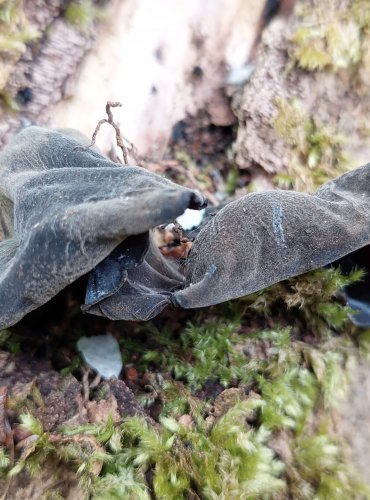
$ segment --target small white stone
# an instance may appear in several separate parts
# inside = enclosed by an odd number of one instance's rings
[[[184,213],[180,216],[177,218],[177,222],[181,225],[184,230],[190,230],[199,226],[201,223],[203,219],[204,214],[204,210],[197,211],[197,210],[190,209],[186,209]]]
[[[77,348],[86,363],[103,377],[103,378],[108,379],[112,377],[118,377],[121,371],[123,366],[121,354],[118,342],[111,334],[88,337],[81,337],[77,343]]]
[[[231,85],[237,86],[242,85],[249,81],[255,68],[254,63],[249,63],[242,66],[232,69],[229,73],[226,80],[226,84]]]

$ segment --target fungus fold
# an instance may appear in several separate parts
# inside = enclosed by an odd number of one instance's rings
[[[0,329],[15,324],[28,313],[46,303],[59,292],[82,276],[88,274],[84,311],[114,319],[147,320],[155,316],[169,304],[186,308],[204,307],[249,294],[279,281],[332,263],[370,244],[370,164],[353,170],[324,185],[313,195],[289,191],[271,191],[263,193],[253,193],[229,203],[212,217],[205,217],[201,228],[195,231],[193,246],[184,266],[174,259],[163,256],[156,245],[151,231],[158,226],[172,222],[188,208],[200,210],[206,206],[206,199],[198,192],[181,186],[139,167],[116,164],[88,146],[88,140],[76,131],[29,127],[19,133],[0,155]]]

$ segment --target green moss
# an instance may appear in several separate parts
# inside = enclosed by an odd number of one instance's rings
[[[234,346],[238,339],[235,335],[238,325],[234,323],[227,324],[222,323],[199,326],[190,323],[178,339],[174,338],[171,331],[164,329],[160,331],[151,325],[139,327],[138,331],[142,333],[146,330],[150,336],[149,345],[152,344],[153,348],[148,348],[147,337],[139,337],[127,345],[123,339],[126,360],[130,360],[130,350],[144,353],[134,362],[143,369],[149,369],[153,367],[172,373],[175,379],[183,381],[194,389],[200,388],[208,379],[215,379],[225,386],[242,379],[244,380],[246,376],[242,368],[242,356]]]
[[[184,150],[180,149],[174,151],[174,157],[179,163],[175,170],[175,178],[180,184],[194,188],[195,186],[201,190],[209,190],[213,191],[212,176],[211,174],[213,166],[211,165],[201,168],[199,168],[193,158]]]
[[[291,337],[289,330],[277,329],[245,335],[234,325],[228,333],[236,338],[216,352],[212,341],[203,343],[201,365],[216,356],[222,364],[229,357],[229,362],[236,361],[245,372],[249,385],[245,386],[243,399],[232,403],[230,410],[225,408],[218,417],[209,420],[210,406],[193,395],[191,389],[194,380],[205,380],[202,373],[182,383],[169,380],[156,385],[156,393],[164,402],[157,427],[152,427],[142,418],[130,418],[121,423],[114,423],[111,417],[105,423],[60,429],[59,438],[52,441],[37,420],[28,415],[22,416],[22,423],[37,439],[33,450],[10,471],[13,476],[25,468],[35,475],[49,456],[55,456],[67,464],[74,463],[76,474],[81,476],[89,488],[90,495],[95,499],[136,498],[160,498],[164,499],[197,497],[203,499],[219,498],[227,492],[233,492],[233,497],[249,499],[273,498],[278,492],[298,498],[335,498],[338,490],[350,498],[362,490],[347,465],[339,445],[330,436],[330,432],[313,424],[312,415],[318,415],[332,406],[333,392],[343,385],[345,354],[312,347]],[[196,326],[189,326],[186,339],[180,350],[198,343],[201,332],[223,337],[226,329],[224,325],[208,325],[195,332]],[[281,432],[288,432],[285,444],[289,450],[288,457],[277,457],[269,443]],[[106,463],[98,479],[90,473],[92,459]],[[81,445],[83,439],[94,439],[104,450],[92,450]],[[189,371],[189,364],[176,352],[171,355]],[[191,421],[183,426],[179,417],[185,413],[191,416]]]
[[[328,428],[320,429],[320,430],[312,436],[301,436],[294,441],[292,449],[293,453],[293,459],[291,464],[287,473],[291,481],[291,489],[293,498],[302,499],[308,499],[315,498],[324,500],[334,498],[369,498],[369,490],[357,479],[355,475],[348,474],[348,466],[340,444],[328,434]]]
[[[296,62],[299,67],[311,71],[327,69],[337,70],[350,67],[360,61],[361,53],[361,47],[360,28],[355,22],[348,20],[338,20],[322,24],[315,24],[309,27],[301,26],[295,33],[291,39],[294,45],[291,51],[291,56]]]
[[[278,97],[275,101],[277,114],[273,124],[277,132],[289,147],[289,156],[286,160],[287,166],[287,172],[277,175],[276,179],[280,187],[295,189],[299,191],[311,192],[326,182],[348,170],[349,163],[344,151],[344,138],[337,134],[331,127],[317,123],[314,117],[310,116],[299,100],[286,100]]]
[[[299,26],[291,37],[290,57],[300,68],[310,71],[314,71],[328,69],[334,71],[353,67],[360,62],[362,51],[362,32],[363,24],[360,20],[360,10],[363,5],[354,6],[345,10],[337,9],[332,5],[318,3],[312,8],[302,9],[299,18]]]
[[[7,451],[4,447],[0,447],[0,477],[1,477],[6,473],[8,469],[10,464],[10,460],[9,455]]]
[[[89,436],[93,436],[97,439],[99,443],[104,444],[110,444],[110,439],[117,440],[115,435],[116,429],[111,415],[108,415],[106,422],[101,423],[92,425],[90,424],[82,425],[72,428],[65,427],[61,428],[61,430],[65,436],[75,436],[81,434]]]
[[[39,35],[35,29],[30,24],[27,20],[22,0],[3,0],[0,4],[0,91],[4,88],[8,78],[11,73],[16,62],[26,49],[26,44],[36,39]]]
[[[366,0],[355,0],[351,3],[350,12],[352,17],[358,24],[362,29],[366,29],[370,27],[370,3]]]
[[[93,0],[70,0],[65,11],[64,15],[67,21],[81,30],[86,31],[91,25],[95,20],[101,16],[101,10],[95,6]]]
[[[75,355],[68,366],[67,366],[61,370],[60,369],[60,374],[64,376],[66,376],[70,374],[75,372],[81,365],[82,364],[82,360],[80,356],[79,355]]]
[[[173,404],[174,414],[167,407],[159,419],[160,427],[154,430],[141,418],[130,418],[120,426],[121,444],[113,459],[105,467],[103,474],[93,487],[97,498],[117,498],[121,496],[149,498],[151,489],[156,497],[164,499],[198,497],[204,499],[218,498],[226,492],[233,492],[234,498],[273,498],[278,492],[298,498],[337,498],[338,491],[346,498],[352,498],[365,490],[348,466],[339,444],[330,435],[330,430],[314,425],[311,416],[332,407],[334,392],[343,387],[345,356],[329,350],[324,352],[292,339],[287,330],[272,330],[249,336],[244,346],[245,358],[244,369],[250,371],[249,378],[256,392],[245,395],[245,400],[234,403],[232,407],[210,424],[208,420],[208,410],[192,396],[186,384],[171,388],[166,395],[167,402],[189,398],[181,408]],[[285,444],[291,452],[278,460],[270,447],[270,441],[281,432],[287,432]],[[179,420],[179,411],[193,414],[191,425],[183,426]],[[151,483],[146,482],[149,473],[152,478]],[[206,347],[204,357],[208,355]],[[198,405],[198,411],[193,410]]]
[[[131,467],[122,465],[116,468],[111,472],[106,472],[102,478],[94,485],[94,492],[92,496],[93,500],[118,500],[124,498],[128,500],[150,500],[151,498],[148,487],[145,482],[144,478],[139,477],[139,474],[135,474],[135,470]]]
[[[370,328],[367,328],[359,333],[356,338],[361,353],[365,358],[370,360]]]
[[[271,315],[274,308],[278,307],[284,316],[290,311],[293,318],[303,326],[304,330],[318,339],[324,340],[339,332],[348,325],[348,314],[351,310],[335,298],[338,291],[351,284],[360,281],[364,274],[362,270],[355,270],[348,275],[343,275],[339,269],[333,267],[325,269],[318,269],[273,285],[266,289],[248,296],[238,302],[250,309],[250,314],[254,311],[267,317]]]
[[[360,96],[368,94],[370,66],[370,9],[368,0],[356,0],[349,2],[344,6],[337,2],[331,0],[327,2],[317,2],[309,6],[301,4],[297,10],[297,28],[291,36],[288,50],[290,59],[289,69],[296,66],[307,71],[329,71],[334,72],[345,71],[349,77],[349,84],[352,92]]]
[[[161,338],[160,354],[154,355],[154,350],[143,354],[143,358],[159,364],[164,371],[172,371],[173,376],[183,379],[183,384],[167,382],[155,387],[156,395],[164,398],[160,431],[142,430],[144,422],[135,420],[134,427],[123,425],[124,445],[118,468],[108,467],[110,479],[119,477],[123,473],[123,485],[127,474],[141,485],[143,498],[147,498],[149,485],[144,480],[149,469],[153,475],[153,490],[159,498],[184,498],[193,491],[201,498],[216,498],[226,491],[234,491],[237,498],[271,498],[276,487],[283,492],[289,492],[295,498],[337,498],[337,492],[350,499],[365,490],[348,466],[339,444],[332,438],[328,429],[324,430],[311,422],[314,414],[320,423],[319,415],[333,408],[344,394],[347,383],[345,368],[350,351],[349,340],[339,338],[314,347],[292,338],[289,329],[277,329],[244,335],[239,323],[234,321],[229,330],[221,322],[199,327],[189,326],[179,344]],[[343,327],[348,310],[339,304],[334,315],[321,306],[333,300],[333,295],[337,289],[362,277],[358,271],[347,277],[342,276],[338,270],[328,269],[305,275],[298,284],[299,277],[285,298],[290,307],[300,307],[306,321],[314,323],[309,316],[321,314],[325,325],[326,337]],[[246,388],[246,400],[236,404],[211,426],[207,422],[208,407],[189,392],[207,381],[203,368],[208,364],[210,372],[221,382],[224,368],[218,369],[215,365],[237,366],[239,370],[233,370],[229,382]],[[293,459],[273,460],[268,440],[280,432],[287,432],[289,437],[286,441]],[[192,426],[185,429],[179,424],[178,417],[185,413],[192,415]],[[103,474],[102,483],[98,482],[98,490],[109,488],[109,483]],[[255,454],[246,458],[240,448],[241,443]],[[252,387],[258,397],[248,397],[248,388]],[[235,306],[232,315],[242,320]],[[244,465],[251,475],[243,476]],[[315,453],[320,454],[320,460],[315,460]],[[224,475],[222,481],[219,476],[222,469]]]
[[[239,182],[240,178],[240,173],[238,169],[236,168],[231,168],[228,172],[225,184],[225,191],[228,195],[232,195],[234,194]]]
[[[331,413],[345,393],[347,385],[346,367],[358,343],[365,349],[369,335],[353,339],[343,331],[349,309],[334,300],[337,290],[361,278],[359,270],[345,277],[336,269],[323,269],[292,279],[249,297],[200,312],[183,330],[174,332],[170,322],[138,324],[134,332],[124,326],[121,343],[126,364],[134,360],[136,369],[145,372],[146,391],[142,391],[141,398],[149,409],[154,408],[158,423],[154,426],[137,417],[116,422],[108,415],[106,422],[62,428],[52,435],[44,431],[41,423],[29,414],[21,416],[21,423],[33,436],[32,446],[11,469],[4,450],[3,471],[15,475],[24,470],[37,475],[50,458],[71,470],[84,486],[91,498],[101,499],[198,498],[206,500],[229,496],[244,499],[293,498],[304,499],[355,498],[367,493],[346,460],[340,444],[331,434]],[[104,465],[98,477],[93,473],[96,462]],[[270,329],[261,329],[257,323],[265,323],[264,317],[268,318]],[[310,343],[303,341],[302,333],[311,335]],[[282,315],[288,327],[277,326]],[[40,401],[29,410],[31,414],[41,405]]]
[[[318,389],[317,381],[314,376],[309,370],[297,366],[292,368],[278,377],[272,379],[261,376],[258,379],[260,392],[264,403],[261,407],[260,416],[260,422],[267,428],[272,430],[281,429],[293,429],[298,432],[303,430],[308,412],[313,411],[317,397]]]
[[[245,378],[241,356],[235,348],[235,344],[237,340],[235,336],[237,325],[232,323],[227,325],[218,324],[216,325],[206,325],[201,327],[190,324],[181,336],[181,341],[183,352],[190,354],[192,357],[188,363],[182,358],[173,359],[172,364],[168,367],[174,374],[175,378],[186,381],[188,385],[194,388],[200,388],[208,379],[213,378],[219,380],[222,385],[226,386],[231,383]]]
[[[168,499],[177,498],[187,498],[190,493],[201,498],[217,498],[225,492],[233,492],[236,498],[261,498],[272,495],[276,491],[285,489],[284,481],[278,478],[283,469],[283,464],[274,458],[273,452],[266,444],[270,434],[263,429],[254,431],[245,426],[245,419],[253,410],[255,404],[248,401],[236,405],[210,428],[200,425],[189,427],[181,426],[176,420],[169,418],[161,418],[161,428],[157,430],[150,428],[144,420],[137,418],[130,418],[122,425],[124,448],[106,468],[106,475],[97,484],[97,498],[118,498],[118,490],[121,495],[131,495],[133,479],[137,488],[141,484],[141,498],[149,498],[145,475],[150,469],[153,474],[153,490],[156,498]],[[114,483],[109,481],[115,477]]]
[[[105,450],[100,447],[94,439],[81,433],[77,438],[60,435],[56,433],[52,434],[45,432],[41,422],[28,413],[20,416],[21,427],[22,427],[31,434],[29,441],[26,446],[26,451],[12,468],[7,473],[9,478],[16,476],[23,471],[27,471],[32,477],[37,477],[41,470],[48,462],[54,464],[53,466],[59,468],[64,467],[69,471],[74,472],[81,485],[88,491],[91,489],[93,478],[96,473],[96,464],[108,462],[112,457]]]
[[[288,51],[290,60],[289,65],[290,70],[295,66],[308,71],[342,72],[337,78],[347,81],[349,93],[360,97],[368,95],[370,67],[370,18],[368,2],[361,0],[346,2],[344,6],[339,2],[331,0],[327,2],[317,2],[309,6],[301,2],[296,10],[295,31],[291,36]],[[308,113],[300,101],[294,100],[277,99],[275,103],[278,111],[274,124],[275,129],[289,147],[285,162],[288,170],[276,177],[279,187],[296,189],[300,191],[311,192],[322,184],[348,170],[350,162],[344,153],[345,143],[344,138],[331,126],[318,122],[314,111]],[[367,126],[365,122],[359,130],[366,135]]]
[[[0,348],[5,350],[14,354],[17,354],[20,350],[20,341],[18,337],[12,332],[8,329],[0,331]]]
[[[0,4],[0,25],[1,29],[0,44],[0,52],[17,52],[22,53],[25,49],[25,44],[37,37],[37,33],[28,23],[25,15],[23,3],[21,0],[3,0]]]
[[[4,109],[10,113],[14,113],[18,111],[20,109],[18,104],[14,98],[11,94],[11,93],[5,90],[0,88],[0,103],[3,108]]]

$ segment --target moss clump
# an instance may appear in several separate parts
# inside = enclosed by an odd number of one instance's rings
[[[35,475],[51,460],[72,473],[83,485],[90,497],[98,499],[139,498],[185,499],[189,498],[212,499],[229,496],[243,499],[278,498],[317,499],[338,498],[360,498],[369,493],[357,479],[347,461],[340,444],[332,434],[332,410],[344,394],[347,386],[346,366],[352,357],[357,341],[344,331],[348,309],[335,300],[336,290],[361,278],[360,272],[345,277],[336,269],[326,269],[313,272],[274,286],[255,295],[198,313],[195,324],[189,323],[184,330],[174,330],[169,319],[166,327],[164,322],[141,324],[121,338],[125,363],[134,361],[136,369],[142,372],[143,385],[135,387],[149,411],[153,410],[157,421],[155,426],[137,417],[118,421],[107,415],[106,422],[63,428],[53,434],[45,432],[41,423],[28,413],[20,417],[21,424],[32,436],[29,445],[13,467],[4,451],[0,458],[2,474],[15,475],[25,471]],[[359,341],[364,350],[368,339],[364,334]],[[271,326],[267,329],[260,326],[266,323],[265,316]],[[283,316],[286,327],[277,326]],[[311,336],[309,343],[304,341],[306,334]]]
[[[93,0],[70,0],[68,4],[64,14],[67,21],[81,30],[86,31],[91,25],[96,18],[100,16],[100,10],[94,5]]]
[[[358,63],[361,57],[361,47],[360,28],[354,21],[337,19],[323,24],[316,24],[311,27],[301,26],[295,33],[291,39],[294,45],[291,51],[291,56],[300,68],[311,71],[327,69],[337,70],[349,67]]]
[[[217,380],[225,387],[239,380],[248,381],[248,374],[244,371],[245,357],[234,347],[239,340],[235,333],[237,329],[237,323],[221,324],[223,323],[199,326],[189,324],[178,340],[176,348],[168,344],[164,336],[160,337],[162,348],[149,350],[143,355],[143,360],[148,366],[152,363],[164,370],[173,374],[174,378],[183,381],[194,390],[201,388],[208,379],[213,378]]]
[[[1,476],[6,472],[9,467],[11,461],[7,452],[3,447],[0,447],[0,476]]]
[[[359,26],[364,30],[368,29],[370,26],[370,3],[366,0],[355,0],[351,2],[350,11],[350,15]]]
[[[240,173],[238,169],[234,167],[231,167],[228,172],[226,179],[225,186],[225,192],[229,195],[233,195],[235,192],[239,184],[240,180]]]
[[[287,471],[287,475],[290,479],[291,483],[291,492],[292,498],[302,499],[308,499],[315,498],[319,499],[340,498],[368,498],[369,492],[366,487],[362,486],[356,479],[348,474],[348,470],[342,450],[339,443],[328,435],[328,430],[324,428],[311,436],[300,436],[294,441],[292,449],[292,461]]]
[[[153,488],[156,498],[186,498],[192,493],[201,498],[218,498],[223,494],[232,492],[237,498],[261,498],[285,489],[285,483],[278,477],[284,468],[282,463],[275,459],[272,451],[266,444],[270,434],[262,427],[256,430],[248,429],[244,421],[252,412],[258,401],[248,401],[238,403],[217,421],[211,428],[207,429],[201,421],[189,427],[183,426],[172,418],[162,418],[160,432],[150,428],[140,419],[131,419],[123,424],[123,441],[127,447],[117,456],[113,467],[110,472],[119,471],[120,466],[133,468],[134,474],[143,480],[148,469],[153,468]]]
[[[349,74],[351,83],[351,91],[361,96],[368,95],[370,67],[370,5],[366,0],[347,1],[345,6],[337,2],[331,0],[324,3],[317,2],[312,6],[308,7],[301,5],[297,8],[298,20],[298,27],[290,38],[289,55],[292,66],[297,66],[307,71],[345,71]]]
[[[24,440],[22,453],[16,464],[7,471],[8,477],[13,477],[25,471],[33,477],[37,477],[43,467],[51,461],[54,462],[55,470],[59,472],[64,468],[69,473],[73,471],[82,486],[87,492],[91,487],[94,476],[98,474],[101,469],[101,464],[107,461],[112,457],[101,447],[96,439],[85,434],[77,437],[65,435],[58,433],[49,433],[44,431],[42,423],[29,413],[20,415],[20,426],[31,435]]]
[[[336,332],[341,331],[348,321],[349,308],[338,301],[334,299],[338,291],[361,280],[364,275],[362,270],[354,270],[348,275],[343,275],[339,269],[333,267],[326,269],[319,269],[287,280],[244,298],[241,300],[254,311],[266,316],[270,315],[277,304],[284,315],[286,310],[290,311],[297,321],[301,322],[306,331],[318,339],[324,340],[329,338]]]
[[[246,336],[240,331],[235,333],[239,338],[237,344],[230,343],[219,358],[224,362],[227,354],[232,361],[236,351],[244,353],[243,369],[247,372],[248,385],[239,382],[240,399],[218,415],[212,416],[212,401],[206,405],[192,394],[186,381],[169,389],[170,381],[156,385],[157,396],[165,392],[166,405],[162,409],[158,428],[152,428],[141,418],[132,418],[119,425],[106,442],[114,457],[105,465],[102,475],[95,482],[92,492],[93,498],[150,498],[151,494],[164,499],[197,497],[212,500],[232,491],[234,497],[247,499],[274,498],[279,493],[285,498],[339,498],[353,498],[367,491],[350,470],[339,443],[330,435],[330,429],[319,422],[331,416],[328,412],[337,398],[338,388],[343,386],[346,351],[316,348],[293,339],[287,329],[261,332]],[[204,343],[203,358],[211,363],[215,351]],[[99,438],[101,431],[96,425],[86,430]],[[223,325],[215,326],[207,332],[216,334],[225,329]],[[188,417],[186,426],[178,416],[183,412],[187,412]],[[284,446],[277,446],[278,439],[283,440]],[[191,368],[184,362],[187,372]],[[114,446],[108,444],[113,440]]]
[[[288,35],[288,60],[287,73],[296,67],[311,72],[338,73],[337,78],[342,82],[337,91],[347,100],[367,99],[370,82],[370,18],[368,2],[362,0],[348,1],[329,0],[325,2],[298,3],[293,22],[293,34]],[[318,114],[314,108],[306,109],[302,100],[278,98],[274,102],[277,112],[271,123],[278,134],[285,142],[285,159],[286,171],[277,175],[276,180],[279,187],[307,192],[311,192],[324,183],[342,174],[350,168],[349,160],[344,152],[352,142],[353,137],[348,141],[337,131],[343,129],[348,136],[348,127],[343,126],[344,121],[340,119],[336,128],[317,119]],[[326,109],[326,99],[318,87],[326,88],[326,93],[335,80],[329,78],[329,88],[325,82],[325,75],[313,75],[304,77],[300,71],[294,71],[297,78],[306,82],[310,81],[324,100],[316,104]],[[368,133],[367,119],[363,116],[357,117],[355,129],[355,137],[366,137]],[[333,86],[331,95],[337,90]],[[333,111],[328,109],[329,115]]]
[[[22,0],[2,0],[0,3],[0,92],[4,87],[14,67],[14,65],[26,49],[26,44],[31,41],[35,40],[38,36],[37,32],[30,24],[27,20]]]
[[[310,71],[329,69],[335,71],[352,67],[360,63],[363,47],[363,33],[366,23],[360,19],[360,9],[364,7],[364,12],[368,12],[368,6],[358,4],[351,7],[351,1],[346,9],[338,9],[333,1],[322,4],[318,3],[312,8],[302,8],[299,17],[299,26],[291,37],[290,56],[294,63],[303,69]]]
[[[174,173],[176,179],[180,184],[194,188],[195,187],[203,191],[209,190],[213,190],[212,179],[212,174],[211,176],[212,169],[211,165],[205,165],[204,167],[200,168],[191,156],[183,149],[175,149],[174,156],[177,162]]]
[[[0,331],[0,348],[5,350],[14,354],[17,354],[20,350],[20,342],[18,337],[8,330],[4,330]]]
[[[276,176],[276,180],[281,187],[311,192],[321,185],[348,170],[348,160],[344,152],[344,139],[328,126],[317,123],[314,117],[310,117],[300,101],[277,98],[275,102],[277,114],[273,124],[277,132],[289,146],[289,156],[286,160],[287,166],[287,172]]]
[[[304,329],[325,337],[328,341],[309,345],[294,337],[291,329],[283,328],[244,334],[245,299],[223,307],[221,315],[214,323],[200,326],[189,325],[180,338],[175,338],[168,332],[150,329],[157,346],[142,354],[137,361],[148,369],[159,370],[165,378],[159,377],[153,387],[154,394],[163,401],[159,430],[150,429],[143,421],[135,419],[122,425],[122,449],[116,458],[105,467],[105,472],[96,485],[99,498],[116,498],[121,494],[133,494],[129,488],[141,486],[140,494],[147,499],[151,488],[159,498],[186,498],[194,494],[201,498],[217,498],[227,491],[233,491],[236,498],[273,498],[277,487],[284,497],[291,495],[295,498],[335,498],[338,493],[344,498],[353,498],[366,492],[349,467],[340,445],[321,422],[330,418],[330,412],[344,395],[347,384],[345,367],[354,348],[349,337],[334,337],[344,326],[349,309],[333,301],[334,291],[362,277],[359,271],[345,278],[338,270],[328,269],[305,275],[286,284],[284,303],[291,308],[300,308]],[[212,401],[205,403],[194,395],[194,390],[205,386],[212,378],[225,386],[239,386],[241,400],[219,417],[211,418]],[[271,312],[278,296],[270,291],[259,294],[249,306],[255,312]],[[273,440],[282,435],[288,452],[272,459]],[[254,472],[247,481],[241,474],[245,464]],[[191,416],[191,423],[185,428],[180,422],[183,414]],[[234,318],[234,324],[222,324],[225,316]],[[135,355],[145,349],[144,344],[135,348]],[[247,459],[240,444],[250,451]],[[146,481],[149,470],[152,477],[151,484]],[[238,419],[238,412],[243,416],[243,426]],[[320,321],[313,321],[312,316],[320,316]],[[268,472],[268,476],[259,475],[260,471]],[[328,312],[328,304],[336,305]],[[267,489],[261,489],[261,480]]]

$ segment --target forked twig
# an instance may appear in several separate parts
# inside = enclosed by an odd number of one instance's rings
[[[120,107],[123,105],[119,102],[113,101],[108,101],[106,104],[106,113],[108,118],[101,119],[98,123],[96,127],[92,136],[91,142],[86,148],[90,148],[95,145],[97,135],[101,127],[104,123],[108,123],[114,128],[116,137],[116,143],[118,147],[122,150],[123,158],[123,164],[128,165],[128,155],[130,154],[136,162],[138,157],[137,151],[134,145],[128,140],[122,136],[118,125],[114,120],[113,113],[111,108],[116,107]],[[122,163],[121,159],[117,157],[118,162]],[[124,140],[128,145],[128,147],[125,145]]]
[[[89,147],[91,147],[95,144],[96,138],[101,126],[105,123],[108,123],[114,128],[116,136],[116,140],[117,146],[121,148],[124,160],[124,164],[128,165],[128,151],[122,140],[119,127],[114,121],[113,114],[111,108],[114,107],[120,107],[123,105],[119,102],[115,102],[109,101],[106,104],[106,112],[109,119],[103,119],[99,121],[92,136],[92,141]],[[122,163],[119,157],[118,160]]]

